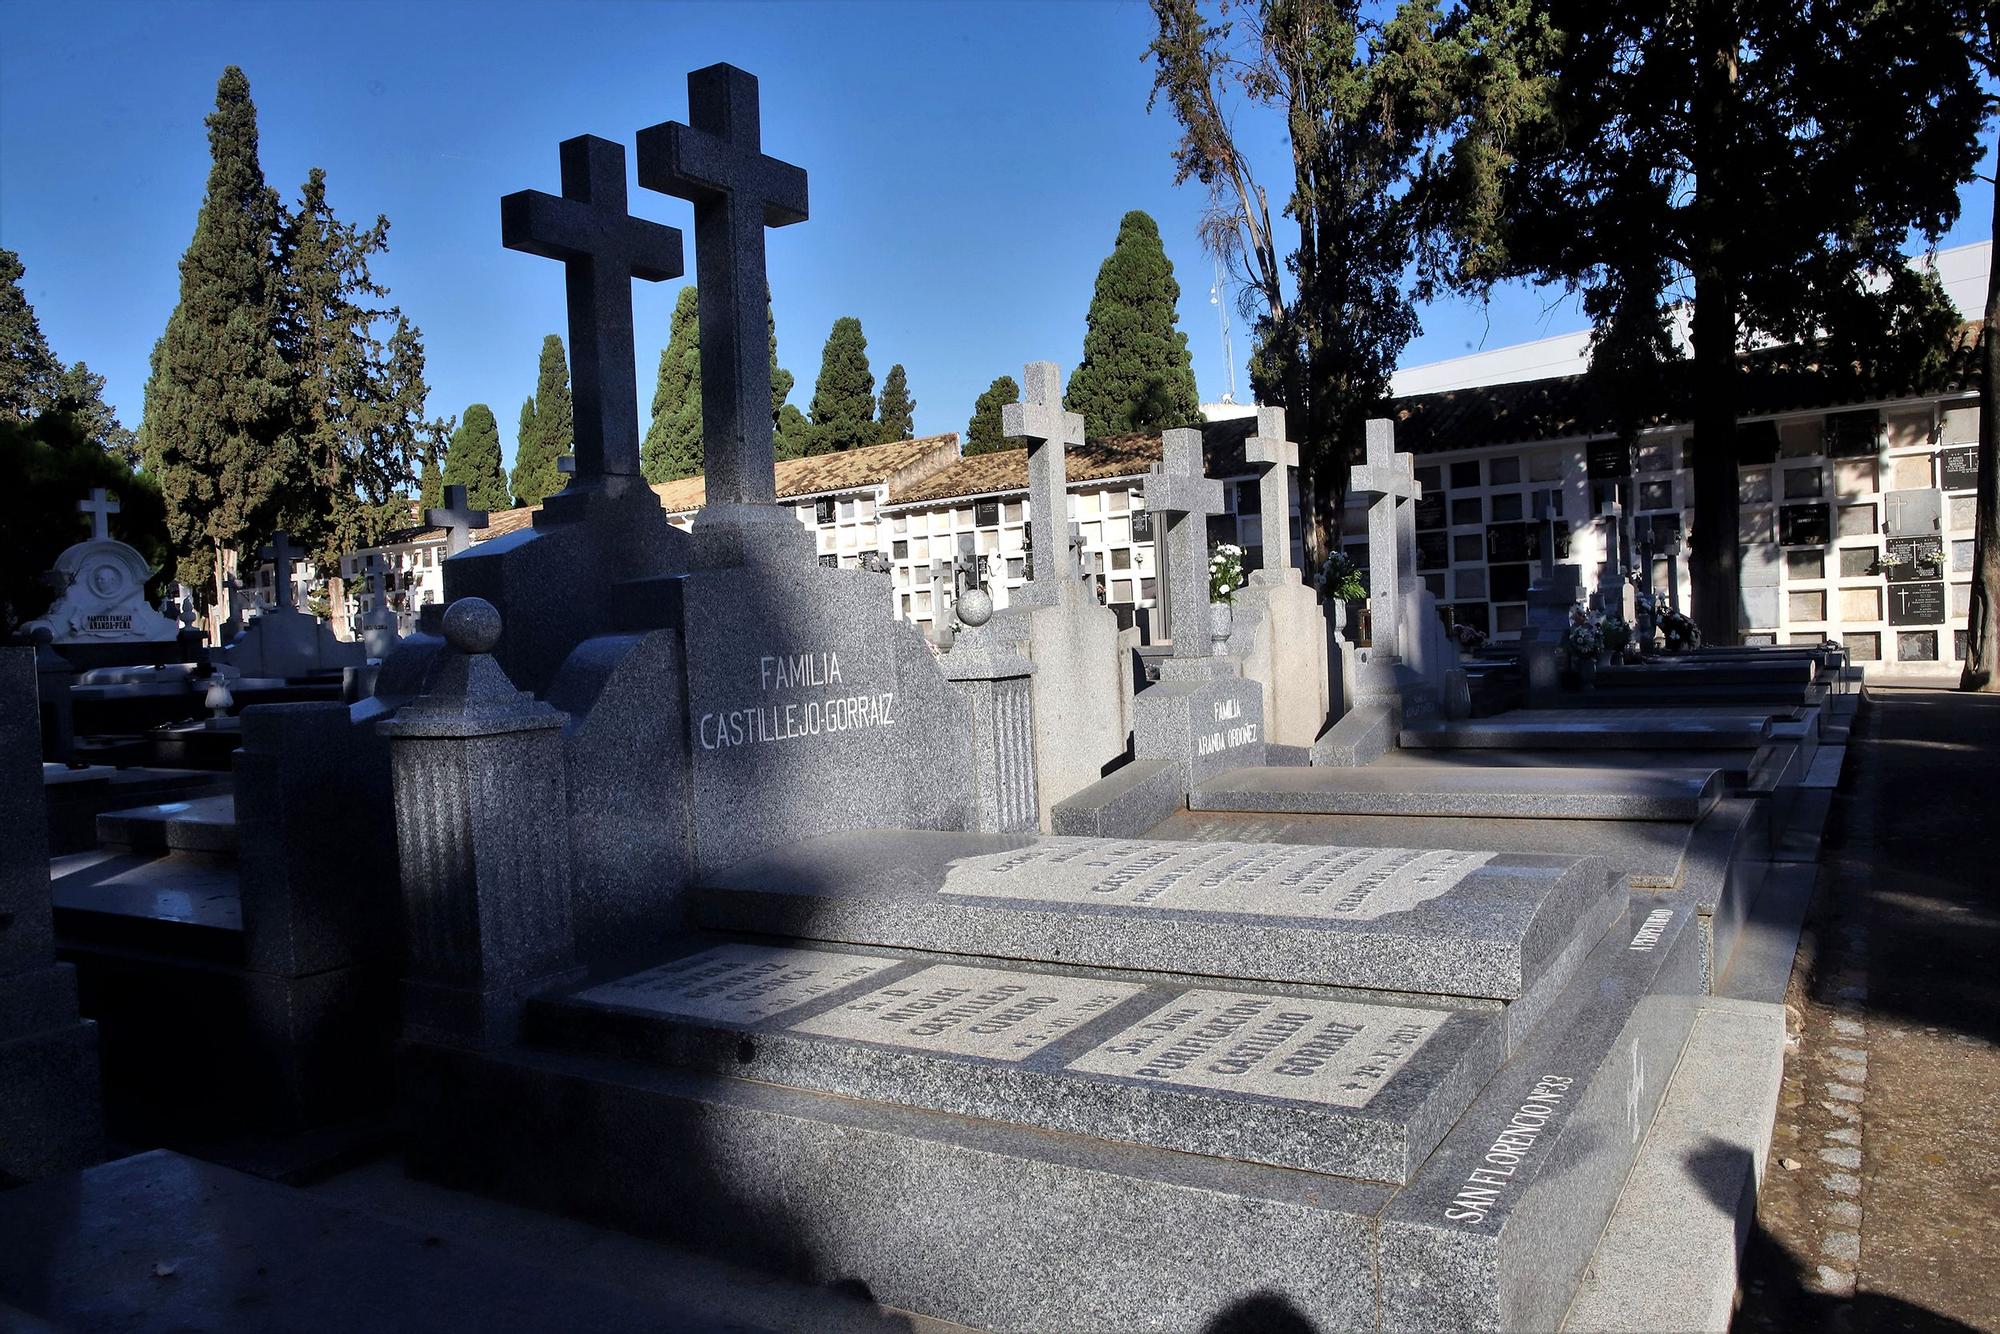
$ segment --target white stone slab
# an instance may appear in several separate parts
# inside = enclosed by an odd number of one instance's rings
[[[955,965],[936,965],[791,1026],[794,1031],[825,1037],[860,1040],[955,1055],[1018,1062],[1141,991],[1140,985]]]
[[[783,1012],[898,966],[895,960],[836,952],[728,943],[579,993],[579,998],[603,1004],[737,1024],[749,1024]]]
[[[961,859],[952,865],[939,892],[944,894],[1059,903],[1083,903],[1364,922],[1408,910],[1446,893],[1496,855],[1482,852],[1285,845],[1225,841],[1200,843],[1046,837],[1018,850]]]
[[[1364,1107],[1451,1016],[1442,1011],[1213,990],[1190,990],[1069,1064],[1073,1070],[1225,1092],[1242,1092],[1351,1108]]]

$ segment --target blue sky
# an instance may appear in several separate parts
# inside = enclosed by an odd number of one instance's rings
[[[631,145],[640,127],[686,116],[686,72],[725,59],[761,78],[765,150],[809,172],[813,217],[769,237],[781,362],[799,378],[790,401],[805,409],[832,320],[860,317],[878,382],[893,361],[907,366],[921,433],[964,429],[974,398],[993,378],[1038,358],[1075,366],[1094,277],[1128,208],[1154,214],[1182,285],[1181,313],[1204,400],[1227,387],[1209,262],[1195,237],[1202,190],[1172,185],[1173,118],[1146,110],[1152,18],[1144,0],[973,3],[275,4],[12,4],[0,58],[0,243],[22,254],[27,292],[58,357],[88,360],[127,425],[138,425],[149,353],[177,297],[177,260],[191,236],[209,161],[202,123],[224,64],[243,65],[258,109],[265,176],[290,200],[313,165],[326,168],[333,207],[351,221],[389,215],[392,247],[375,272],[425,333],[432,414],[459,414],[472,401],[494,408],[510,458],[519,403],[532,390],[541,335],[565,330],[561,265],[500,248],[498,196],[522,188],[558,190],[558,141],[588,132]],[[1454,301],[1429,307],[1405,365],[1584,327],[1576,307],[1555,294],[1513,289],[1485,309]],[[634,284],[642,426],[678,283]],[[1281,123],[1247,111],[1238,124],[1278,203],[1286,177]],[[682,228],[694,268],[691,207],[632,185],[633,211]],[[1988,236],[1990,187],[1979,185],[1948,246]],[[1239,400],[1248,337],[1234,320]]]

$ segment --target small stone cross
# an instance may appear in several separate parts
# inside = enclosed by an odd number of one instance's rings
[[[587,134],[560,144],[562,196],[522,190],[501,199],[503,246],[565,263],[574,411],[575,451],[580,463],[579,482],[587,486],[606,476],[639,477],[631,280],[662,281],[683,273],[681,235],[677,229],[628,215],[624,147]]]
[[[762,153],[758,82],[753,75],[727,64],[716,64],[688,75],[690,124],[668,122],[641,130],[637,137],[638,180],[644,186],[694,203],[701,358],[704,472],[709,506],[775,503],[775,460],[769,377],[768,288],[764,229],[803,222],[809,214],[806,172]]]
[[[1412,455],[1394,452],[1393,423],[1386,419],[1370,419],[1366,424],[1365,464],[1350,470],[1350,493],[1373,497],[1369,506],[1370,607],[1375,647],[1385,653],[1400,654],[1400,578],[1403,567],[1414,572],[1414,552],[1403,555],[1400,511],[1421,497],[1421,486],[1415,481]]]
[[[121,512],[120,502],[110,498],[105,488],[93,488],[88,499],[77,502],[77,511],[90,514],[92,525],[92,539],[100,541],[109,539],[108,515]]]
[[[467,487],[451,483],[443,488],[443,508],[426,508],[423,515],[426,525],[445,528],[447,558],[464,550],[470,545],[470,532],[486,528],[489,517],[487,511],[470,509],[467,502]]]
[[[274,570],[276,605],[281,610],[293,610],[295,597],[292,579],[292,565],[302,553],[290,545],[287,533],[281,530],[274,534],[272,543],[262,548],[259,553],[259,560],[272,562]]]
[[[1061,375],[1054,362],[1033,362],[1024,367],[1024,400],[1002,406],[1003,435],[1025,441],[1028,451],[1030,529],[1050,554],[1046,566],[1038,556],[1030,576],[1035,583],[1051,583],[1074,575],[1074,562],[1060,558],[1061,534],[1068,532],[1066,448],[1085,442],[1082,416],[1061,408]]]
[[[1540,562],[1539,579],[1545,583],[1553,580],[1555,562],[1554,539],[1554,515],[1547,491],[1536,492],[1534,504],[1534,519],[1541,524],[1540,541]]]
[[[1162,580],[1167,626],[1175,657],[1207,657],[1210,651],[1207,609],[1209,602],[1209,550],[1206,517],[1224,511],[1223,485],[1204,476],[1201,431],[1184,428],[1163,433],[1163,462],[1150,468],[1142,486],[1148,510],[1164,519],[1164,533],[1157,518],[1155,525],[1156,545],[1165,567]]]
[[[1299,465],[1299,445],[1286,438],[1284,408],[1260,407],[1257,411],[1255,433],[1245,440],[1245,461],[1253,465],[1261,465],[1258,492],[1264,575],[1289,582],[1295,577],[1291,563],[1290,470]]]

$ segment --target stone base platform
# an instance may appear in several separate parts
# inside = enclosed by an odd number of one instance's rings
[[[1453,721],[1429,720],[1405,723],[1398,738],[1404,748],[1607,749],[1699,750],[1704,749],[1756,749],[1772,709],[1683,709],[1642,707],[1520,710],[1484,718]]]
[[[1712,805],[1722,788],[1722,772],[1620,773],[1564,768],[1458,768],[1419,773],[1408,767],[1371,766],[1349,769],[1326,767],[1240,769],[1223,774],[1189,792],[1188,806],[1195,810],[1482,819],[1546,819],[1695,821]]]

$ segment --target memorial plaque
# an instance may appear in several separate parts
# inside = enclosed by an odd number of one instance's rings
[[[1627,442],[1615,439],[1591,440],[1586,446],[1587,476],[1592,480],[1606,480],[1622,478],[1632,474],[1631,450]]]
[[[1978,451],[1976,445],[1943,449],[1939,455],[1939,484],[1945,490],[1963,490],[1976,488],[1978,464]]]
[[[578,998],[598,1003],[736,1024],[752,1024],[899,966],[897,960],[843,953],[728,943],[582,992]]]
[[[1069,1065],[1070,1070],[1231,1093],[1241,1092],[1353,1108],[1365,1107],[1451,1015],[1445,1012],[1397,1006],[1363,1005],[1313,998],[1283,997],[1215,990],[1192,990],[1180,995]]]
[[[845,1004],[789,1026],[793,1031],[837,1039],[855,1039],[926,1051],[1004,1061],[1023,1060],[1064,1035],[1144,990],[1139,984],[1093,980],[957,965],[937,965],[859,996]]]
[[[1943,572],[1943,541],[1937,537],[1918,537],[1914,538],[1890,538],[1887,542],[1888,553],[1894,560],[1886,565],[1886,573],[1889,583],[1901,583],[1941,579]]]
[[[1831,457],[1862,457],[1876,454],[1879,448],[1880,414],[1875,408],[1828,414],[1825,424],[1825,451]]]
[[[1440,529],[1446,527],[1446,499],[1442,492],[1427,491],[1414,505],[1414,520],[1417,530]]]
[[[1830,508],[1826,503],[1815,504],[1789,505],[1780,508],[1780,542],[1785,545],[1825,545],[1830,539]]]
[[[1947,620],[1945,586],[1942,582],[1898,584],[1888,590],[1889,611],[1888,621],[1891,626],[1940,624]]]
[[[1890,491],[1885,498],[1884,531],[1891,536],[1913,537],[1939,533],[1942,527],[1943,497],[1939,491],[1930,489]]]
[[[1449,563],[1449,546],[1447,534],[1441,531],[1431,532],[1418,532],[1416,541],[1418,568],[1424,570],[1445,568]]]
[[[939,892],[948,895],[1283,917],[1368,921],[1406,910],[1443,895],[1490,860],[1494,853],[1383,848],[1320,847],[1233,842],[1199,843],[1045,837],[1019,850],[954,861]]]
[[[1521,564],[1489,566],[1489,597],[1493,602],[1525,601],[1531,581],[1531,566]]]
[[[1518,522],[1492,525],[1487,528],[1487,558],[1489,562],[1510,562],[1539,559],[1539,526],[1532,523]]]
[[[1739,464],[1769,463],[1777,457],[1780,445],[1780,437],[1776,421],[1765,420],[1756,422],[1741,423],[1737,426],[1732,443]]]

